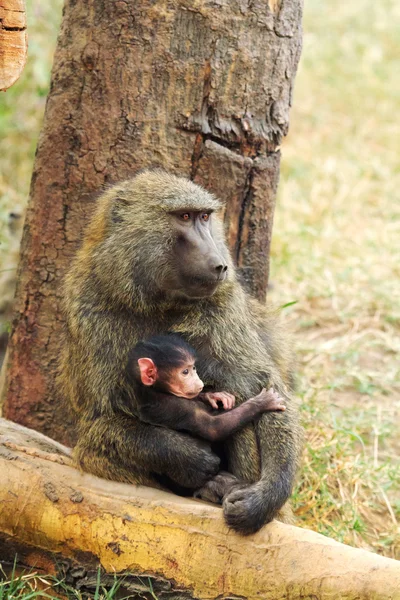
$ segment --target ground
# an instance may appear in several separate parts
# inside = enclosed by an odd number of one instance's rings
[[[394,0],[362,0],[323,7],[318,0],[306,0],[304,49],[295,89],[290,133],[282,148],[282,173],[273,235],[270,301],[280,306],[295,335],[299,358],[299,393],[306,436],[304,464],[293,500],[299,523],[346,543],[370,549],[390,557],[400,558],[400,534],[397,522],[400,518],[400,380],[398,363],[400,316],[400,170],[399,166],[400,122],[397,116],[400,93],[399,73],[400,5]],[[21,212],[26,202],[35,145],[41,124],[55,39],[60,16],[61,2],[45,0],[39,4],[28,0],[29,63],[19,82],[0,98],[0,127],[4,135],[0,143],[0,286],[4,294],[0,299],[8,304],[14,278],[17,245],[11,229],[19,228],[18,220],[7,215]],[[7,328],[7,314],[0,327]]]
[[[359,0],[322,10],[319,0],[307,0],[304,22],[304,50],[296,83],[289,136],[284,143],[280,188],[274,227],[270,300],[276,304],[296,303],[282,311],[292,324],[299,353],[300,392],[307,439],[304,466],[295,496],[296,511],[304,525],[349,544],[365,547],[389,556],[400,558],[400,533],[397,522],[400,516],[400,377],[399,373],[400,329],[400,124],[397,114],[400,93],[399,74],[400,6],[393,0],[376,3],[371,0]]]

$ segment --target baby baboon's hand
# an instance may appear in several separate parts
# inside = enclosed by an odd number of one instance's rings
[[[282,411],[287,410],[283,399],[272,387],[267,391],[264,387],[262,390],[254,399],[261,403],[264,411],[276,411],[274,410]]]
[[[222,403],[224,410],[231,409],[235,406],[235,397],[231,394],[227,392],[223,391],[221,392],[207,392],[202,394],[202,397],[210,403],[213,408],[218,409],[218,405],[217,402],[219,401]]]

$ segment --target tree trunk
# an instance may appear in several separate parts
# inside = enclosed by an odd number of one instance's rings
[[[0,91],[5,91],[14,84],[21,74],[25,65],[27,56],[26,12],[25,11],[25,0],[0,0]]]
[[[350,600],[400,598],[400,562],[346,546],[313,532],[276,522],[271,523],[255,535],[242,537],[227,529],[223,521],[221,509],[192,499],[184,499],[154,489],[111,482],[80,473],[69,464],[68,449],[33,431],[0,418],[0,466],[2,477],[0,492],[0,552],[3,557],[12,556],[16,549],[23,563],[46,572],[61,568],[65,571],[57,574],[79,588],[95,585],[98,560],[107,573],[124,573],[123,585],[140,597],[151,598],[144,588],[151,577],[157,598],[237,598],[273,600],[281,599]],[[113,580],[104,576],[104,585]]]
[[[229,244],[246,287],[259,298],[264,298],[268,276],[268,256],[279,167],[279,145],[288,128],[288,115],[293,83],[301,47],[301,0],[187,0],[155,1],[67,0],[57,49],[43,127],[37,151],[23,240],[15,316],[10,341],[4,412],[7,417],[71,444],[73,432],[54,386],[61,322],[59,307],[61,281],[80,240],[81,233],[94,204],[92,194],[106,183],[131,176],[138,169],[155,165],[192,178],[226,201],[225,215]]]

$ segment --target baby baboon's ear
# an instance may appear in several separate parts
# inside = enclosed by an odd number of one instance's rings
[[[129,207],[130,203],[126,198],[116,196],[113,200],[113,204],[111,210],[111,219],[112,223],[120,223],[124,221],[124,218],[127,207]]]
[[[152,359],[150,358],[138,358],[138,363],[140,371],[140,375],[142,384],[146,386],[152,386],[156,382],[158,373],[157,372],[157,368]]]

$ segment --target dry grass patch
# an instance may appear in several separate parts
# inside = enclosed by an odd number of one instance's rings
[[[306,434],[304,466],[295,495],[296,511],[304,525],[352,545],[365,547],[400,559],[400,424],[400,387],[399,364],[400,338],[400,171],[399,167],[400,125],[396,116],[400,93],[399,74],[400,8],[396,0],[386,0],[379,4],[366,0],[336,6],[327,12],[317,0],[306,2],[304,50],[296,85],[290,137],[284,143],[280,194],[275,221],[272,254],[272,288],[269,298],[276,304],[298,301],[285,311],[295,332],[299,353],[300,391]]]

